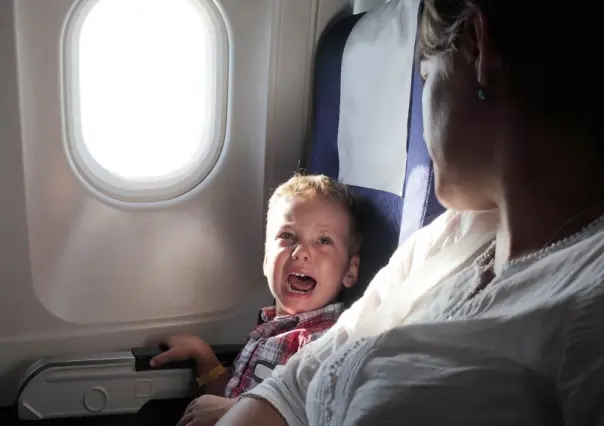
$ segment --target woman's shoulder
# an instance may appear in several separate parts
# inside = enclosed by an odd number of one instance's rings
[[[390,264],[396,267],[404,266],[407,273],[423,264],[425,260],[434,256],[449,247],[458,247],[460,241],[464,241],[461,256],[473,253],[494,237],[498,222],[498,215],[496,210],[482,211],[461,211],[447,210],[429,224],[417,231],[395,251],[391,259]]]
[[[523,267],[521,258],[516,267],[525,271],[521,275],[524,282],[527,278],[527,274],[531,276],[538,287],[548,286],[544,291],[554,298],[572,299],[573,310],[581,310],[592,301],[599,298],[604,301],[604,221],[598,226],[576,235],[541,253],[537,255],[537,261],[531,261],[529,257],[527,266]]]
[[[581,234],[568,238],[570,240],[561,242],[562,249],[554,253],[548,263],[553,267],[556,263],[560,263],[559,273],[570,278],[573,286],[581,293],[596,293],[604,291],[602,284],[604,280],[604,219],[590,229],[587,229]]]

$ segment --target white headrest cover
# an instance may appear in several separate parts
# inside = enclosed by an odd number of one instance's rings
[[[348,40],[343,54],[341,84],[339,129],[338,134],[339,166],[339,180],[347,184],[384,191],[402,196],[405,175],[407,135],[415,44],[420,0],[392,0],[376,10],[369,12],[357,23]]]

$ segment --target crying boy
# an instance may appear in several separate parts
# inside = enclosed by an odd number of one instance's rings
[[[276,305],[261,309],[261,321],[250,334],[245,346],[234,362],[232,376],[223,368],[208,344],[195,336],[172,336],[165,343],[171,348],[152,360],[152,366],[157,366],[173,361],[191,358],[197,362],[198,383],[204,388],[204,393],[234,398],[257,385],[270,375],[275,366],[283,364],[306,344],[316,339],[333,325],[343,310],[343,304],[338,302],[342,290],[355,284],[358,276],[360,241],[357,206],[353,196],[345,185],[323,175],[296,175],[276,189],[269,201],[263,270]]]

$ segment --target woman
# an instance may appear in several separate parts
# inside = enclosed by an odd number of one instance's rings
[[[426,241],[426,233],[440,227],[451,240],[433,245],[447,247],[432,255],[430,246],[423,249],[429,259],[415,269],[409,259],[395,258],[376,278],[362,299],[346,313],[332,331],[290,360],[287,365],[236,404],[218,425],[485,425],[604,425],[604,141],[600,129],[604,95],[600,69],[587,61],[600,51],[600,17],[579,5],[555,6],[544,0],[425,0],[421,18],[419,50],[425,83],[423,95],[425,136],[435,167],[438,199],[451,210],[494,212],[464,215],[449,212],[433,227],[416,235],[416,241]],[[396,279],[406,293],[403,299],[392,288],[388,298],[379,295],[383,285]],[[497,225],[495,234],[478,231],[494,217]],[[493,242],[484,244],[481,235]]]

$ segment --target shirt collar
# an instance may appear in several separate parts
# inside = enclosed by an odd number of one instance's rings
[[[311,311],[299,313],[295,315],[287,315],[276,318],[276,306],[265,307],[260,310],[259,320],[258,325],[277,319],[277,320],[296,319],[298,323],[304,322],[322,316],[330,316],[336,318],[344,311],[344,303],[333,303],[321,308]]]

